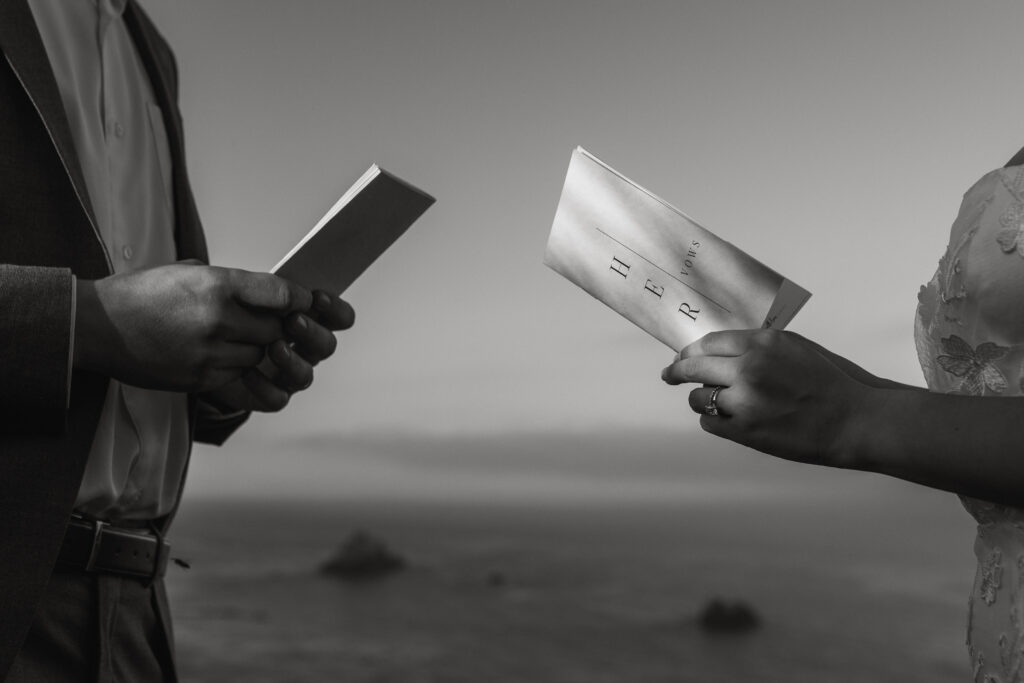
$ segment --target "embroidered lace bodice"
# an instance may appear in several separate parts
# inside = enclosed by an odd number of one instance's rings
[[[988,396],[1024,396],[1024,166],[990,171],[968,190],[952,228],[948,247],[931,282],[921,288],[915,326],[915,338],[919,359],[930,391]],[[1024,510],[963,497],[963,504],[979,523],[975,548],[979,568],[968,604],[967,648],[971,659],[973,680],[979,683],[1024,683]]]

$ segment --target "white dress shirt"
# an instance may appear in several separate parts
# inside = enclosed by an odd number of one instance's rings
[[[162,116],[148,78],[122,17],[127,0],[28,0],[57,81],[103,244],[116,274],[175,262],[173,194],[170,151]],[[189,451],[187,395],[138,388],[111,381],[74,509],[78,512],[101,519],[152,519],[171,512],[179,491]]]

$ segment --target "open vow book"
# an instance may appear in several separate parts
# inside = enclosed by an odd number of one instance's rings
[[[354,185],[352,185],[304,238],[270,271],[311,290],[319,289],[338,296],[411,226],[435,200],[429,195],[373,164]]]
[[[696,223],[682,212],[624,176],[579,147],[573,153],[546,249],[544,263],[676,351],[712,331],[786,326],[808,299],[811,294]]]

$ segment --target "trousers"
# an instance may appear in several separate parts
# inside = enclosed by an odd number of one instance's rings
[[[58,566],[51,578],[28,635],[7,678],[7,683],[178,683],[174,665],[172,636],[164,627],[158,593],[164,591],[162,579],[152,582],[112,575],[87,573],[74,569],[64,569]]]

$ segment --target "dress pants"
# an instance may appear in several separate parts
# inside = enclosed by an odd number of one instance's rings
[[[162,579],[152,583],[132,578],[64,569],[58,566],[51,578],[27,638],[9,674],[8,683],[173,683],[177,681],[174,669],[171,637],[164,629],[158,592],[164,590]]]

